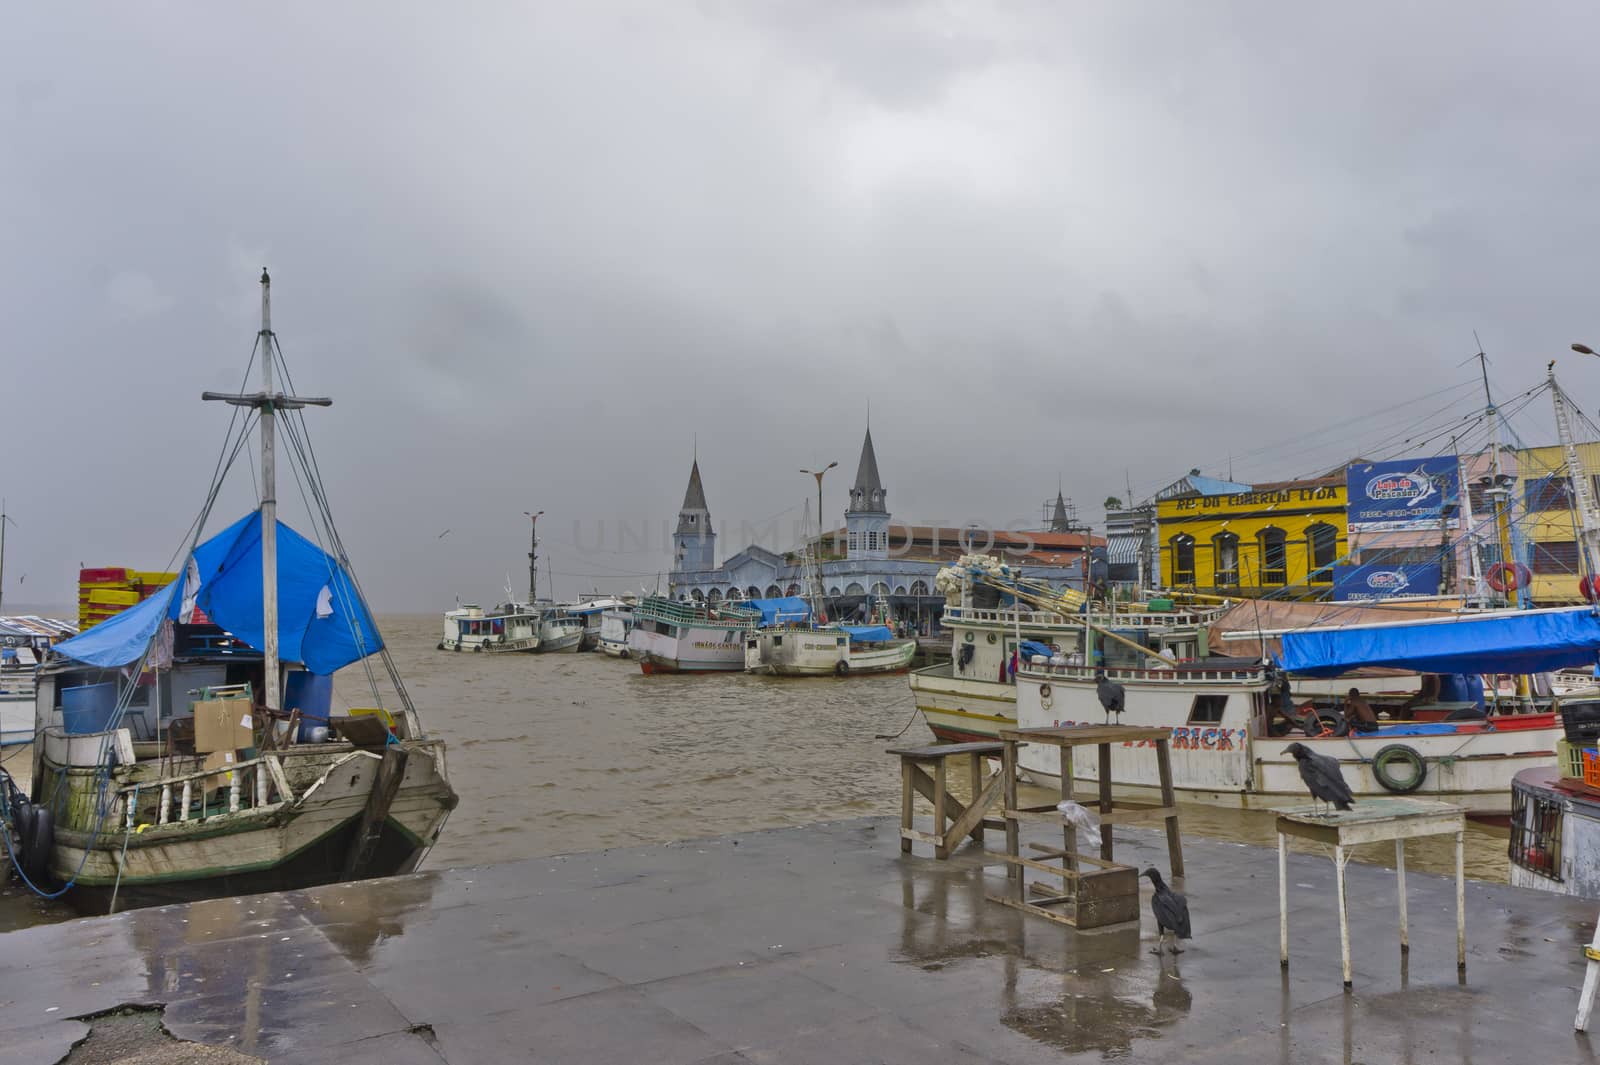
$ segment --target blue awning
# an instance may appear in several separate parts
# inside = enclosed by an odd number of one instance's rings
[[[762,625],[770,625],[807,620],[810,616],[810,607],[805,599],[795,596],[745,600],[742,605],[760,612]]]
[[[1311,676],[1336,676],[1362,666],[1377,666],[1443,674],[1474,673],[1530,674],[1575,666],[1594,665],[1600,655],[1600,617],[1589,607],[1560,610],[1532,611],[1427,623],[1289,632],[1282,636],[1281,668],[1287,672]]]
[[[252,647],[260,649],[264,642],[260,511],[246,516],[194,549],[194,568],[153,596],[74,637],[55,645],[55,651],[74,660],[108,669],[138,661],[165,618],[177,618],[183,609],[183,597],[190,596],[213,622]],[[336,560],[283,523],[277,522],[279,651],[282,661],[303,663],[310,671],[326,675],[382,649],[383,645],[368,609]],[[196,574],[199,588],[189,587]]]
[[[852,642],[880,642],[894,639],[893,633],[889,627],[881,625],[872,625],[870,626],[841,626],[842,630],[848,633]]]

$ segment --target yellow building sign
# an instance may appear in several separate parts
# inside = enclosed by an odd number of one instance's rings
[[[1332,566],[1346,554],[1346,490],[1343,475],[1333,478],[1265,484],[1237,494],[1188,496],[1157,501],[1157,522],[1163,584],[1169,588],[1221,594],[1257,594],[1293,588],[1307,597],[1321,594],[1333,584]]]

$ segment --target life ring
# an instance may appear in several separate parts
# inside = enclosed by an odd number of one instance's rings
[[[443,640],[441,640],[436,647],[437,650],[445,650],[446,648],[445,644]]]
[[[988,643],[993,644],[997,643],[997,634],[992,632],[987,635]]]
[[[629,649],[625,648],[619,652],[619,657],[625,660],[631,658],[631,653]]]
[[[1592,603],[1600,601],[1600,580],[1595,576],[1585,576],[1579,578],[1578,587],[1579,596],[1586,601]]]
[[[834,671],[836,676],[843,677],[849,674],[850,668],[848,661],[841,660],[836,665]]]
[[[1052,692],[1052,687],[1047,683],[1042,683],[1039,688],[1039,693],[1042,699],[1050,699]]]
[[[460,653],[462,649],[462,644],[458,641],[455,645],[453,649],[456,653]]]
[[[1372,768],[1375,777],[1381,786],[1396,794],[1406,794],[1416,791],[1425,780],[1427,767],[1424,758],[1411,747],[1399,744],[1391,744],[1379,750],[1373,757]],[[1398,761],[1410,767],[1409,774],[1397,777],[1389,768]]]
[[[1527,587],[1531,577],[1531,572],[1525,564],[1500,562],[1490,567],[1486,575],[1486,579],[1491,588],[1498,592],[1511,592]]]

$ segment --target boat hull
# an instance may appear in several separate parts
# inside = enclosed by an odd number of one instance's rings
[[[340,881],[384,758],[377,753],[331,744],[326,752],[293,747],[279,759],[295,797],[229,813],[228,788],[215,789],[207,806],[183,820],[178,788],[169,795],[168,820],[160,824],[158,781],[141,792],[132,832],[121,810],[96,835],[92,811],[94,769],[66,769],[47,758],[43,767],[48,782],[65,777],[69,811],[77,810],[81,817],[56,830],[48,868],[55,883],[75,882],[67,898],[82,910],[95,911],[115,891],[118,907],[225,896],[251,891],[295,889]],[[407,761],[375,846],[362,872],[362,878],[413,871],[437,838],[457,800],[444,769],[441,742],[406,741]]]
[[[637,626],[630,635],[628,646],[645,674],[672,673],[739,672],[745,669],[744,649],[740,630],[727,627],[682,626],[674,636]]]
[[[536,653],[544,654],[559,653],[575,653],[579,651],[584,635],[583,630],[568,631],[552,637],[543,638],[536,649]]]
[[[1016,727],[1016,690],[1012,685],[955,676],[953,662],[945,662],[909,672],[909,681],[917,708],[935,737],[947,742],[997,741],[999,729]]]
[[[917,649],[915,640],[895,641],[884,646],[858,647],[823,630],[786,630],[780,633],[756,633],[747,638],[745,660],[747,672],[778,676],[850,676],[902,672],[908,669]]]
[[[456,652],[487,653],[501,654],[506,653],[535,653],[540,649],[538,637],[530,637],[524,639],[501,641],[480,640],[482,641],[442,640],[439,645],[440,650]]]
[[[1493,814],[1509,810],[1511,778],[1523,770],[1552,764],[1561,730],[1551,714],[1493,719],[1493,729],[1480,722],[1458,722],[1428,726],[1418,733],[1408,722],[1382,727],[1377,733],[1317,738],[1264,735],[1266,683],[1262,671],[1217,669],[1180,674],[1170,670],[1110,670],[1111,678],[1124,685],[1125,708],[1121,724],[1171,728],[1170,756],[1174,789],[1185,801],[1264,809],[1305,799],[1306,790],[1289,747],[1297,742],[1335,759],[1356,800],[1404,795],[1463,804],[1476,812]],[[1068,668],[1019,673],[1016,689],[1020,728],[1103,724],[1107,716],[1098,699],[1093,670]],[[1112,749],[1114,782],[1129,796],[1159,798],[1159,772],[1154,744],[1124,744]],[[1387,785],[1374,764],[1374,756],[1389,746],[1406,748],[1424,764],[1420,785],[1413,788],[1395,787],[1399,772],[1390,771]],[[1059,785],[1059,754],[1055,748],[1022,746],[1018,764],[1028,778],[1049,786]],[[1075,753],[1072,771],[1075,781],[1099,781],[1097,756],[1093,748]]]

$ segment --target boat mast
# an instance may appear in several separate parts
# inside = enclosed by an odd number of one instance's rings
[[[1594,577],[1600,564],[1600,523],[1596,520],[1594,495],[1579,453],[1572,436],[1566,398],[1554,375],[1554,359],[1546,369],[1551,392],[1559,441],[1563,450],[1573,501],[1578,512],[1583,550],[1580,579]],[[1595,597],[1590,588],[1584,587],[1584,599],[1593,601]]]
[[[4,589],[3,582],[5,537],[6,526],[10,519],[6,514],[4,500],[0,500],[0,605],[3,605],[3,593]]]
[[[259,414],[261,438],[262,492],[259,510],[261,520],[265,690],[263,705],[269,709],[281,709],[281,684],[279,650],[275,477],[275,415],[278,410],[300,409],[308,405],[331,406],[331,399],[323,397],[296,397],[273,391],[272,371],[274,338],[270,322],[270,277],[264,267],[261,276],[261,328],[258,334],[258,347],[262,364],[262,390],[254,394],[228,394],[202,392],[202,400],[227,402],[232,405],[254,407]]]

